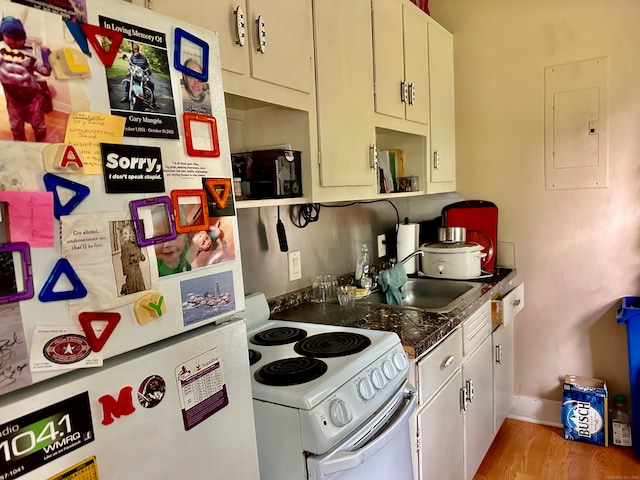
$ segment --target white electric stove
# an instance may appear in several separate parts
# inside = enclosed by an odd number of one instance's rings
[[[381,436],[381,430],[415,407],[415,395],[406,385],[408,360],[396,333],[339,326],[269,319],[269,308],[263,293],[246,297],[246,310],[243,315],[247,323],[250,369],[262,480],[277,479],[332,478],[325,473],[335,468],[335,456],[345,457],[340,451],[366,447],[368,439]],[[402,458],[411,459],[407,421],[406,435],[401,435],[406,455],[395,460],[394,476],[398,474],[397,461]]]

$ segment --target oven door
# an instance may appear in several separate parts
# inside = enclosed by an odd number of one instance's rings
[[[307,457],[308,479],[338,480],[377,479],[412,480],[413,474],[409,421],[417,403],[417,397],[414,389],[406,382],[381,410],[336,447],[323,455]]]

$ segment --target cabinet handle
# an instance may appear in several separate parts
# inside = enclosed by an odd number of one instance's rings
[[[433,167],[435,170],[439,169],[440,165],[440,159],[439,150],[434,150],[433,155]]]
[[[255,21],[257,28],[257,40],[258,46],[257,51],[264,54],[266,49],[266,28],[264,18],[260,14]]]
[[[409,94],[409,87],[407,83],[403,80],[400,85],[401,87],[400,95],[402,104],[403,103],[407,103]]]
[[[474,392],[474,390],[473,381],[470,379],[466,381],[466,384],[467,398],[469,402],[473,402]]]
[[[495,351],[496,358],[495,360],[496,364],[501,364],[502,362],[502,346],[500,345],[496,345],[495,347],[496,353]]]
[[[454,355],[450,355],[442,362],[441,367],[442,368],[446,368],[450,366],[453,362],[455,358]]]
[[[237,45],[244,46],[246,42],[246,24],[245,15],[241,6],[237,6],[234,12],[236,19],[235,25],[236,27],[236,40],[235,42]]]
[[[409,83],[408,90],[408,102],[410,105],[414,105],[415,103],[416,92],[415,91],[415,87],[413,83]]]
[[[517,306],[521,303],[521,299],[517,299],[513,301],[513,305],[516,306]]]
[[[466,387],[462,387],[461,389],[460,387],[460,408],[464,411],[466,411],[468,406],[467,396],[467,392]]]
[[[370,168],[374,170],[377,170],[378,164],[378,152],[377,147],[375,144],[370,147]]]

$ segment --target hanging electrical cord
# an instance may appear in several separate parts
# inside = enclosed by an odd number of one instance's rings
[[[277,208],[277,226],[276,224],[278,238],[281,252],[288,252],[288,244],[285,229],[283,224],[280,218],[280,205]]]
[[[359,201],[355,201],[343,204],[325,204],[317,203],[298,205],[293,205],[290,209],[289,214],[291,222],[298,228],[304,228],[310,223],[318,221],[321,207],[328,208],[340,208],[353,206],[359,204],[367,204],[381,202],[388,202],[393,208],[396,215],[396,234],[400,220],[399,213],[396,206],[388,199],[377,199],[379,200]]]
[[[305,228],[310,223],[318,221],[320,210],[320,203],[309,203],[311,204],[294,205],[289,209],[289,214],[292,224],[298,228]]]

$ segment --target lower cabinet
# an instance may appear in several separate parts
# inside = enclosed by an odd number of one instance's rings
[[[472,479],[494,438],[493,389],[493,364],[490,321],[490,303],[486,305],[465,320],[461,330],[454,332],[437,347],[414,364],[415,381],[419,389],[420,404],[416,421],[416,453],[418,478],[422,480],[449,480]],[[434,379],[439,379],[439,384],[434,386]]]
[[[466,405],[463,401],[464,453],[465,479],[471,480],[480,465],[494,438],[493,401],[492,345],[490,336],[487,336],[482,343],[463,364],[462,369],[463,390],[466,390]]]
[[[492,301],[492,313],[494,317],[494,323],[492,335],[493,357],[494,419],[494,434],[498,431],[510,411],[513,401],[514,379],[514,320],[516,316],[524,307],[524,282],[514,286],[510,284],[502,291],[499,299]]]
[[[419,478],[425,480],[429,479],[446,480],[459,480],[464,478],[463,449],[463,412],[460,407],[461,399],[462,371],[460,368],[418,414],[417,422],[419,435],[418,458]]]
[[[494,358],[493,367],[494,399],[494,434],[498,434],[497,433],[508,414],[511,408],[513,399],[514,379],[514,322],[497,326],[492,333],[493,354]]]

